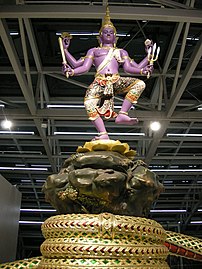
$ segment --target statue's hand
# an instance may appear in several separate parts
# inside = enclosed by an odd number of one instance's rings
[[[147,54],[150,47],[151,49],[153,46],[153,41],[148,39],[146,40],[145,40],[144,44],[145,42],[145,50]]]
[[[62,73],[67,76],[73,76],[74,72],[74,70],[67,64],[63,64],[62,69]]]
[[[144,75],[147,75],[149,77],[152,73],[154,69],[153,65],[148,65],[143,68],[142,69],[141,73]]]
[[[65,37],[65,38],[62,39],[62,41],[64,49],[68,49],[70,44],[70,38]]]

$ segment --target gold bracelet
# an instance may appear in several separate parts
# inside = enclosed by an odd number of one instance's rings
[[[143,73],[143,67],[140,71],[141,76]]]
[[[74,69],[70,70],[73,72],[69,75],[71,76],[74,76],[74,72],[75,74]]]

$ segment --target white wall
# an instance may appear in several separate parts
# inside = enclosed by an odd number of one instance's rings
[[[10,184],[4,177],[0,175],[0,263],[12,261],[16,260],[16,254],[18,234],[19,222],[20,215],[21,199],[21,194],[16,187]]]

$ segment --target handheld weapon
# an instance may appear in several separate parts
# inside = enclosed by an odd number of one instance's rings
[[[70,39],[73,37],[68,33],[63,33],[62,32],[61,37],[58,38],[58,40],[61,52],[62,58],[62,64],[66,64],[67,66],[67,63],[64,50],[63,43],[63,38],[69,39],[68,40],[70,43]],[[66,77],[69,78],[69,75],[67,71],[66,73]]]
[[[149,65],[153,65],[154,62],[157,61],[160,50],[160,47],[157,48],[156,43],[152,46],[154,47],[149,47],[148,52],[147,58],[148,58]],[[147,78],[151,77],[150,76],[150,73],[148,71]]]

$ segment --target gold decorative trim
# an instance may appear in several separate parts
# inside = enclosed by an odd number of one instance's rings
[[[198,238],[186,235],[183,234],[170,231],[166,231],[167,236],[166,241],[167,242],[171,244],[180,247],[178,248],[182,247],[187,250],[190,251],[192,251],[197,254],[202,255],[202,240]]]
[[[49,238],[44,241],[40,248],[42,255],[47,258],[104,258],[113,259],[118,257],[122,258],[126,257],[130,258],[130,257],[142,259],[157,258],[165,259],[168,255],[168,250],[166,246],[158,244],[154,244],[147,242],[135,240],[130,240],[116,239],[112,240],[108,239],[86,238]]]
[[[95,259],[97,258],[91,259],[58,259],[53,259],[43,258],[40,264],[40,269],[54,269],[58,268],[63,269],[91,269],[89,268],[98,269],[114,269],[112,268],[121,269],[135,269],[133,268],[142,269],[151,269],[155,268],[155,269],[159,268],[164,269],[169,269],[169,267],[165,260],[157,259],[140,260],[134,259],[123,259],[119,258],[115,259]]]
[[[39,264],[42,259],[42,257],[35,257],[33,258],[26,259],[22,260],[18,260],[13,262],[3,263],[5,264],[0,264],[0,268],[3,269],[26,269],[30,268],[34,269],[38,269]]]
[[[47,219],[42,225],[42,231],[43,235],[46,239],[51,238],[71,238],[73,237],[82,238],[85,236],[87,238],[95,238],[131,240],[135,239],[140,241],[143,240],[149,242],[153,242],[162,243],[166,240],[166,235],[165,231],[160,224],[153,220],[149,219],[138,217],[115,215],[108,213],[97,214],[70,214],[53,216]]]
[[[79,146],[76,151],[79,153],[95,151],[103,150],[110,151],[118,152],[123,155],[124,155],[129,158],[133,159],[136,154],[136,151],[131,149],[127,143],[122,143],[118,140],[97,140],[93,141],[87,142],[82,146]]]

